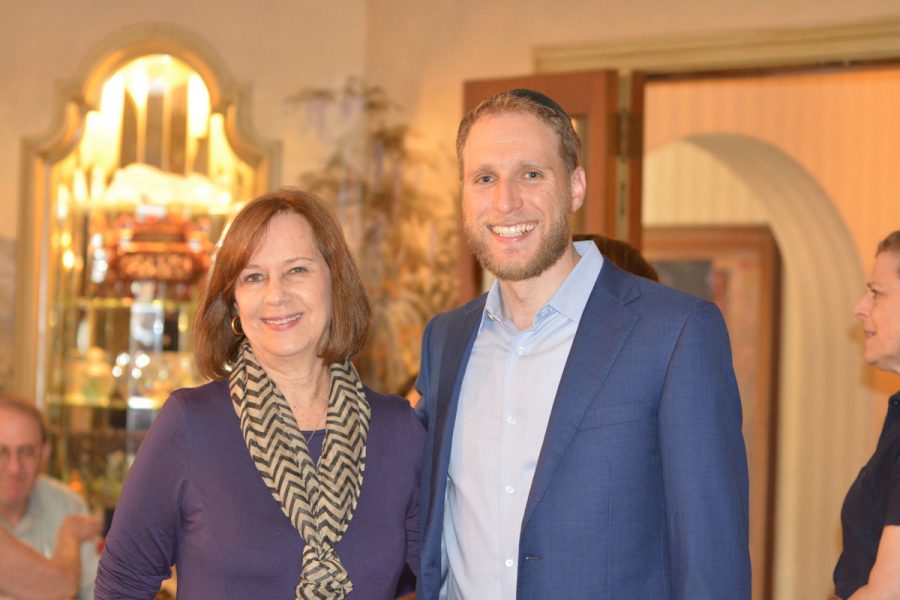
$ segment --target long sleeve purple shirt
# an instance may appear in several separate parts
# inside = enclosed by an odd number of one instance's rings
[[[153,598],[174,563],[178,569],[178,600],[246,598],[292,599],[299,576],[304,542],[261,479],[245,447],[238,420],[231,403],[226,382],[214,382],[198,388],[177,391],[166,402],[143,443],[123,489],[100,562],[96,584],[96,600]],[[336,550],[355,587],[349,598],[379,600],[392,598],[405,563],[418,569],[418,483],[424,431],[405,399],[381,395],[366,389],[371,412],[365,473],[358,507]],[[312,460],[317,460],[324,437],[319,433],[310,442]]]

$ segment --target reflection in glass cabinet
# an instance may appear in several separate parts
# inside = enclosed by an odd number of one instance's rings
[[[83,489],[95,506],[111,506],[116,500],[127,465],[158,409],[172,390],[200,383],[191,355],[191,327],[198,287],[210,263],[212,250],[232,213],[254,194],[257,173],[236,153],[226,134],[225,115],[212,109],[207,84],[194,69],[172,56],[156,54],[129,61],[111,75],[103,85],[99,108],[84,115],[82,136],[50,172],[51,211],[48,333],[47,405],[55,440],[51,471]]]

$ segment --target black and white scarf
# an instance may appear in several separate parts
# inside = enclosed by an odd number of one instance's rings
[[[307,445],[286,399],[258,362],[248,341],[244,341],[229,380],[230,393],[247,448],[262,479],[285,514],[306,542],[303,552],[300,577],[295,592],[297,600],[327,599],[342,600],[354,587],[334,549],[347,527],[356,509],[363,480],[370,411],[359,376],[349,360],[330,365],[331,385],[322,452],[317,465],[312,462]]]

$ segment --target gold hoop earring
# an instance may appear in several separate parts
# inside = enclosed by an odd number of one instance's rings
[[[240,320],[239,316],[234,316],[230,323],[231,330],[235,336],[241,337],[245,335],[242,329],[240,324]]]

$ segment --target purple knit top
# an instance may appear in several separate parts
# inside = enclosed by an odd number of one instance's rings
[[[225,381],[174,392],[164,405],[142,445],[126,481],[100,561],[95,599],[152,599],[174,564],[177,568],[178,600],[246,598],[293,599],[299,575],[304,542],[262,481],[247,451]],[[364,479],[357,509],[336,550],[355,587],[349,598],[364,600],[392,599],[405,563],[418,571],[418,485],[424,430],[405,399],[365,390],[371,411]],[[310,454],[317,461],[324,437],[320,431],[311,438]]]

